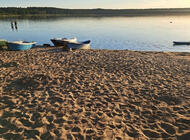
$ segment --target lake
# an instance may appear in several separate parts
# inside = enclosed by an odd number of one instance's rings
[[[0,39],[5,39],[11,41],[20,40],[31,41],[35,41],[39,44],[50,43],[50,38],[65,37],[70,38],[77,37],[79,41],[90,40],[92,41],[92,49],[106,49],[123,50],[127,49],[129,50],[152,51],[167,51],[186,52],[190,52],[190,46],[173,46],[173,41],[190,41],[190,16],[154,16],[156,17],[147,16],[145,17],[68,17],[50,18],[46,18],[20,19],[16,19],[17,22],[17,31],[15,28],[11,29],[11,20],[16,20],[14,19],[0,19]]]

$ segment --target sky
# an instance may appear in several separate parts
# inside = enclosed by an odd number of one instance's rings
[[[100,8],[111,9],[133,9],[138,8],[136,9],[153,8],[190,8],[190,0],[0,0],[0,7],[49,7],[66,8],[77,9],[75,8],[82,9]]]

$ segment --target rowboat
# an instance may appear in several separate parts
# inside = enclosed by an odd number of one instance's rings
[[[36,42],[32,42],[20,41],[14,41],[12,42],[7,42],[8,49],[10,50],[17,51],[24,50],[28,50],[32,48],[34,45],[35,47]]]
[[[176,45],[190,45],[190,42],[181,42],[173,41],[173,44]]]
[[[90,49],[91,48],[90,43],[92,41],[89,40],[87,41],[82,42],[70,43],[72,42],[67,43],[67,48],[75,50],[76,49]]]
[[[68,42],[77,42],[77,38],[70,38],[72,39],[64,38],[55,38],[51,39],[51,40],[55,47],[56,46],[66,46]]]

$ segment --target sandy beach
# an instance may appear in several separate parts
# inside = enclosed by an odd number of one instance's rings
[[[0,51],[0,138],[5,139],[41,139],[96,140],[130,140],[137,139],[141,140],[152,139],[186,140],[190,139],[190,53],[152,52],[148,52],[109,50],[80,50],[68,52],[62,51],[61,47],[52,47],[46,48],[42,47],[24,51]]]

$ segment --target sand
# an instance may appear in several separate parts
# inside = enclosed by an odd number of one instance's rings
[[[104,140],[130,140],[137,139],[141,140],[148,139],[172,139],[186,140],[190,138],[190,53],[147,52],[102,50],[80,50],[69,52],[62,51],[61,47],[52,47],[46,48],[42,47],[26,51],[0,51],[0,139],[69,139],[88,140],[92,139],[96,140],[100,139]]]

